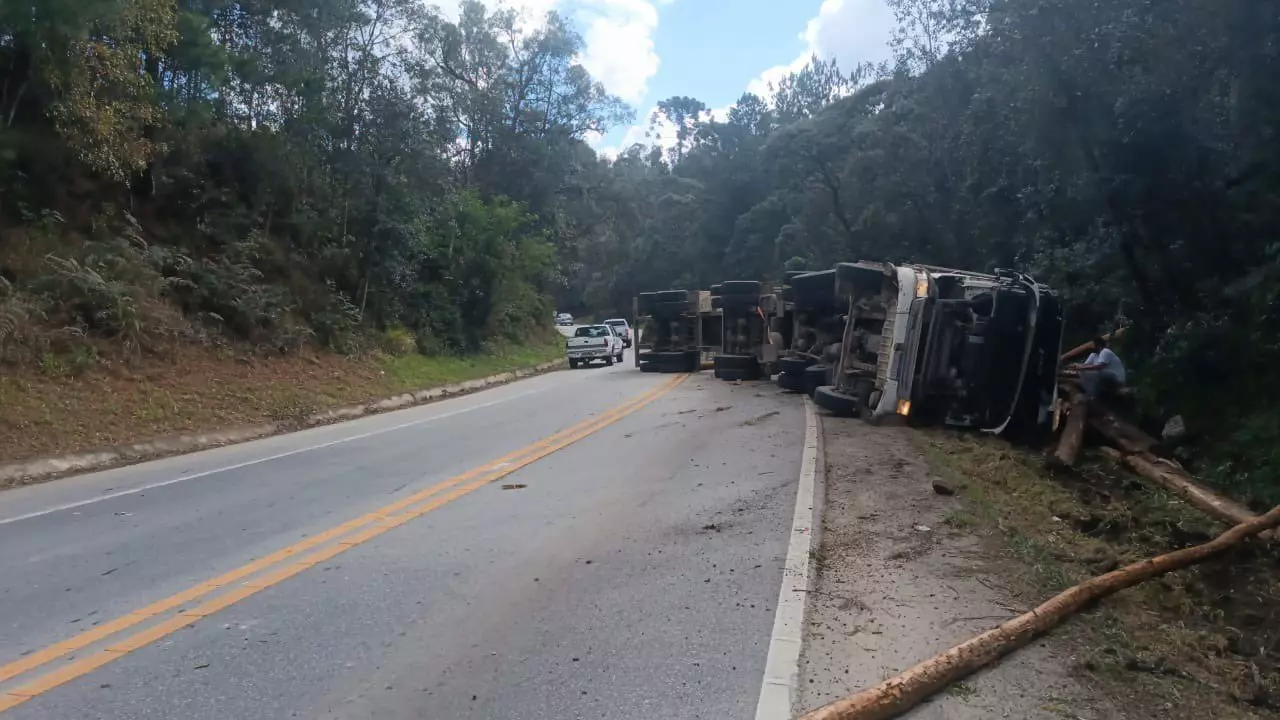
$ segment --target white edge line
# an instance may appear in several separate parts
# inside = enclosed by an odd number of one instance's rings
[[[822,489],[822,441],[818,416],[813,402],[805,398],[805,438],[790,536],[761,689],[755,715],[755,720],[790,720],[795,712],[799,689],[800,657],[803,641],[807,603],[812,575],[811,550],[815,543],[820,527],[820,500]]]
[[[547,387],[523,392],[500,399],[367,432],[230,465],[101,495],[88,499],[60,505],[0,520],[1,526],[139,493],[217,474],[247,467],[312,451],[326,448],[444,419],[477,410],[486,408],[545,391]]]

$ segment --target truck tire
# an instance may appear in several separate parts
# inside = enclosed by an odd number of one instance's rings
[[[816,363],[816,359],[809,357],[783,357],[778,360],[780,371],[784,375],[789,375],[802,378],[806,369]]]
[[[804,392],[812,398],[819,387],[831,384],[831,376],[832,372],[831,367],[825,364],[814,364],[805,369],[804,376]]]
[[[696,373],[701,371],[701,359],[702,355],[701,351],[695,350],[685,351],[683,371],[689,373]]]
[[[756,377],[755,373],[747,370],[727,369],[718,369],[714,372],[716,378],[727,381],[743,381],[752,380]]]
[[[753,294],[726,294],[712,300],[718,299],[721,301],[720,307],[726,310],[747,311],[759,305],[760,296]]]
[[[604,360],[606,365],[610,367],[614,365],[614,357],[610,355],[611,356],[605,356]]]
[[[808,308],[822,308],[829,307],[835,304],[836,294],[836,272],[831,270],[802,275],[791,279],[792,297],[797,306]]]
[[[825,386],[816,387],[813,398],[816,405],[839,417],[857,417],[859,408],[857,397],[838,392],[834,386]]]
[[[689,304],[685,301],[674,302],[672,301],[660,301],[655,303],[651,311],[651,315],[655,317],[671,317],[680,315],[686,313],[689,309]]]
[[[577,369],[579,366],[579,361],[575,359],[568,359],[569,369]]]
[[[798,375],[788,374],[784,372],[779,374],[776,381],[779,388],[785,392],[794,393],[800,393],[804,392],[804,379],[803,375]]]
[[[721,283],[721,292],[724,295],[737,294],[752,294],[757,296],[761,293],[762,285],[759,281],[749,280],[737,280],[733,281],[725,281]]]
[[[753,355],[736,355],[722,354],[716,356],[714,360],[714,364],[716,368],[741,370],[746,370],[756,367],[758,364],[757,358]]]

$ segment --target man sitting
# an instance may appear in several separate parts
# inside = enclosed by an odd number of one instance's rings
[[[1105,394],[1115,394],[1124,387],[1126,380],[1126,369],[1119,357],[1107,345],[1106,338],[1096,337],[1093,341],[1093,352],[1084,363],[1077,366],[1081,385],[1090,399],[1096,399]]]

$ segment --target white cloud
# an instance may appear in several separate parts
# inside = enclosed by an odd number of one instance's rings
[[[749,83],[748,90],[758,95],[769,96],[769,84],[775,84],[787,75],[804,67],[814,54],[823,59],[835,58],[841,68],[847,72],[863,62],[879,62],[891,58],[888,44],[895,21],[892,12],[883,0],[824,0],[817,16],[809,20],[801,36],[807,47],[792,62],[767,69]]]
[[[660,60],[655,50],[653,37],[658,25],[658,7],[669,4],[674,0],[481,0],[489,10],[514,9],[525,26],[539,26],[549,11],[558,9],[571,13],[583,36],[585,47],[579,59],[583,66],[611,93],[632,104],[642,101],[647,91],[648,82],[658,71]],[[433,0],[447,17],[458,17],[462,0]]]
[[[658,71],[660,60],[654,48],[653,36],[658,24],[657,4],[667,4],[672,0],[579,0],[581,6],[576,15],[584,30],[585,49],[581,57],[582,64],[608,91],[633,104],[642,101],[648,89],[648,82]]]

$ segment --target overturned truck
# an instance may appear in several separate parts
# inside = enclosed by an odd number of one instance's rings
[[[659,372],[670,373],[699,371],[704,361],[720,350],[721,323],[720,312],[712,307],[711,297],[708,291],[669,290],[641,293],[633,299],[633,316],[637,334],[633,356],[636,366],[645,372]]]
[[[920,265],[861,262],[839,264],[835,269],[836,291],[848,310],[831,384],[816,389],[813,401],[833,414],[862,417],[872,421],[891,415],[903,416],[912,424],[941,424],[1007,434],[1024,434],[1045,428],[1051,420],[1057,389],[1057,367],[1063,328],[1063,309],[1057,294],[1027,275],[1008,271],[986,274]]]

